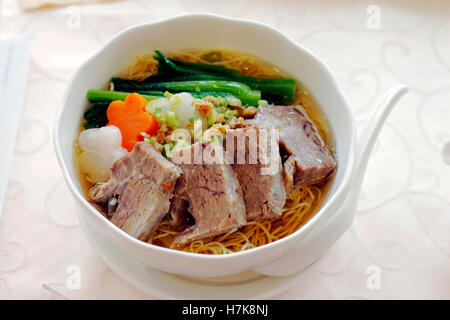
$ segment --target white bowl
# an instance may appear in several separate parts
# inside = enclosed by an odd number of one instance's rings
[[[398,98],[405,89],[400,87],[390,93],[389,101],[374,119],[374,128],[368,128],[367,140],[360,146],[359,167],[355,167],[355,121],[348,105],[330,71],[319,58],[272,27],[256,22],[203,14],[179,16],[155,22],[141,24],[127,29],[119,33],[79,68],[69,82],[62,107],[57,119],[54,132],[56,153],[68,186],[76,200],[79,218],[90,227],[82,229],[86,232],[98,232],[133,258],[148,266],[168,272],[191,276],[208,277],[224,276],[251,269],[266,275],[287,275],[299,270],[315,260],[349,227],[353,219],[360,182],[352,179],[356,175],[362,176],[374,139],[393,104],[391,98]],[[155,246],[133,238],[110,222],[88,203],[82,192],[74,166],[74,147],[80,122],[87,104],[86,93],[88,89],[101,88],[114,76],[131,64],[137,55],[150,53],[157,48],[163,51],[180,49],[218,47],[231,48],[252,54],[274,64],[302,82],[317,100],[329,121],[334,136],[338,166],[337,173],[326,200],[318,212],[298,231],[280,240],[251,250],[225,255],[209,255],[188,253]],[[91,245],[97,247],[94,240]]]

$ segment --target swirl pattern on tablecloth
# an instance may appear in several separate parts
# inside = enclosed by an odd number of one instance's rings
[[[76,210],[74,200],[71,195],[63,179],[61,178],[51,187],[48,193],[46,201],[46,211],[50,218],[53,223],[60,227],[73,227],[78,226],[78,219],[76,215]]]

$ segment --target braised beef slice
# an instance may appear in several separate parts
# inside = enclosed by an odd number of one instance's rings
[[[231,167],[222,158],[222,163],[208,163],[203,160],[195,161],[195,159],[202,159],[202,154],[207,153],[211,150],[212,144],[196,143],[189,147],[172,152],[173,161],[179,165],[182,170],[180,179],[176,186],[170,214],[173,222],[177,227],[182,228],[188,224],[189,212],[195,221],[195,223],[177,236],[174,240],[173,245],[185,243],[202,238],[209,237],[228,232],[246,223],[246,211],[241,189],[236,174]],[[223,154],[223,148],[221,144],[216,144],[213,154]]]
[[[112,215],[111,221],[123,230],[132,236],[145,241],[149,239],[169,210],[175,184],[180,174],[180,169],[175,165],[166,159],[149,144],[140,142],[135,145],[132,151],[115,163],[111,170],[109,182],[96,185],[89,190],[89,196],[92,201],[106,205],[109,209],[108,213]]]
[[[242,188],[247,214],[247,220],[251,220],[257,218],[275,218],[281,216],[285,202],[286,196],[281,167],[281,160],[277,140],[273,139],[273,145],[270,144],[270,132],[267,130],[259,130],[257,126],[250,125],[244,128],[234,129],[227,131],[226,136],[227,156],[233,162],[232,166],[237,175],[240,184]],[[269,148],[261,148],[262,144],[266,144]],[[262,134],[266,135],[267,139],[262,139]],[[233,154],[229,153],[234,150]],[[265,157],[266,161],[261,157]],[[266,171],[262,170],[264,167]]]
[[[194,219],[188,210],[189,205],[188,196],[186,190],[186,181],[185,176],[182,172],[181,175],[177,182],[175,187],[174,196],[171,201],[170,212],[171,221],[172,225],[176,230],[181,231],[194,224],[195,223]]]
[[[299,106],[272,106],[259,108],[255,118],[246,121],[247,124],[253,124],[263,128],[277,128],[280,132],[279,140],[280,144],[280,151],[287,156],[283,166],[283,172],[286,189],[288,191],[295,185],[302,185],[314,183],[318,183],[326,179],[335,171],[337,164],[332,155],[318,133],[316,128],[303,109]]]

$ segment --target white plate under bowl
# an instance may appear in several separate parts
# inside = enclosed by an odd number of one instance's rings
[[[271,276],[266,276],[249,271],[225,277],[205,278],[188,277],[179,275],[162,272],[153,268],[148,267],[134,260],[127,255],[119,248],[103,237],[100,232],[86,232],[86,236],[91,244],[97,251],[107,266],[121,278],[130,284],[147,293],[157,298],[166,299],[210,299],[225,300],[238,299],[267,299],[278,295],[292,287],[297,281],[301,274],[301,272],[288,276],[281,277]],[[80,218],[80,223],[83,228],[92,228]]]

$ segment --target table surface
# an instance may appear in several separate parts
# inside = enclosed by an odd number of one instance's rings
[[[375,7],[371,1],[340,1],[337,8],[333,1],[308,3],[297,1],[209,1],[205,0],[129,1],[68,7],[27,13],[21,12],[14,0],[3,0],[2,34],[28,35],[33,43],[32,59],[0,229],[0,298],[39,299],[144,299],[153,298],[124,282],[109,270],[89,245],[80,228],[74,212],[74,203],[64,182],[54,154],[52,139],[53,122],[69,77],[78,66],[113,35],[128,26],[145,21],[151,21],[181,13],[202,11],[262,21],[282,30],[296,41],[316,53],[328,64],[348,99],[359,124],[363,123],[385,90],[398,83],[406,83],[411,89],[390,116],[376,144],[364,181],[356,218],[352,226],[323,257],[304,273],[294,287],[274,298],[287,299],[410,299],[450,298],[450,92],[450,6],[443,1],[378,1]],[[82,277],[81,288],[76,290],[67,289],[68,272],[73,265],[80,267]],[[380,279],[379,286],[370,286],[372,268],[379,270]]]

